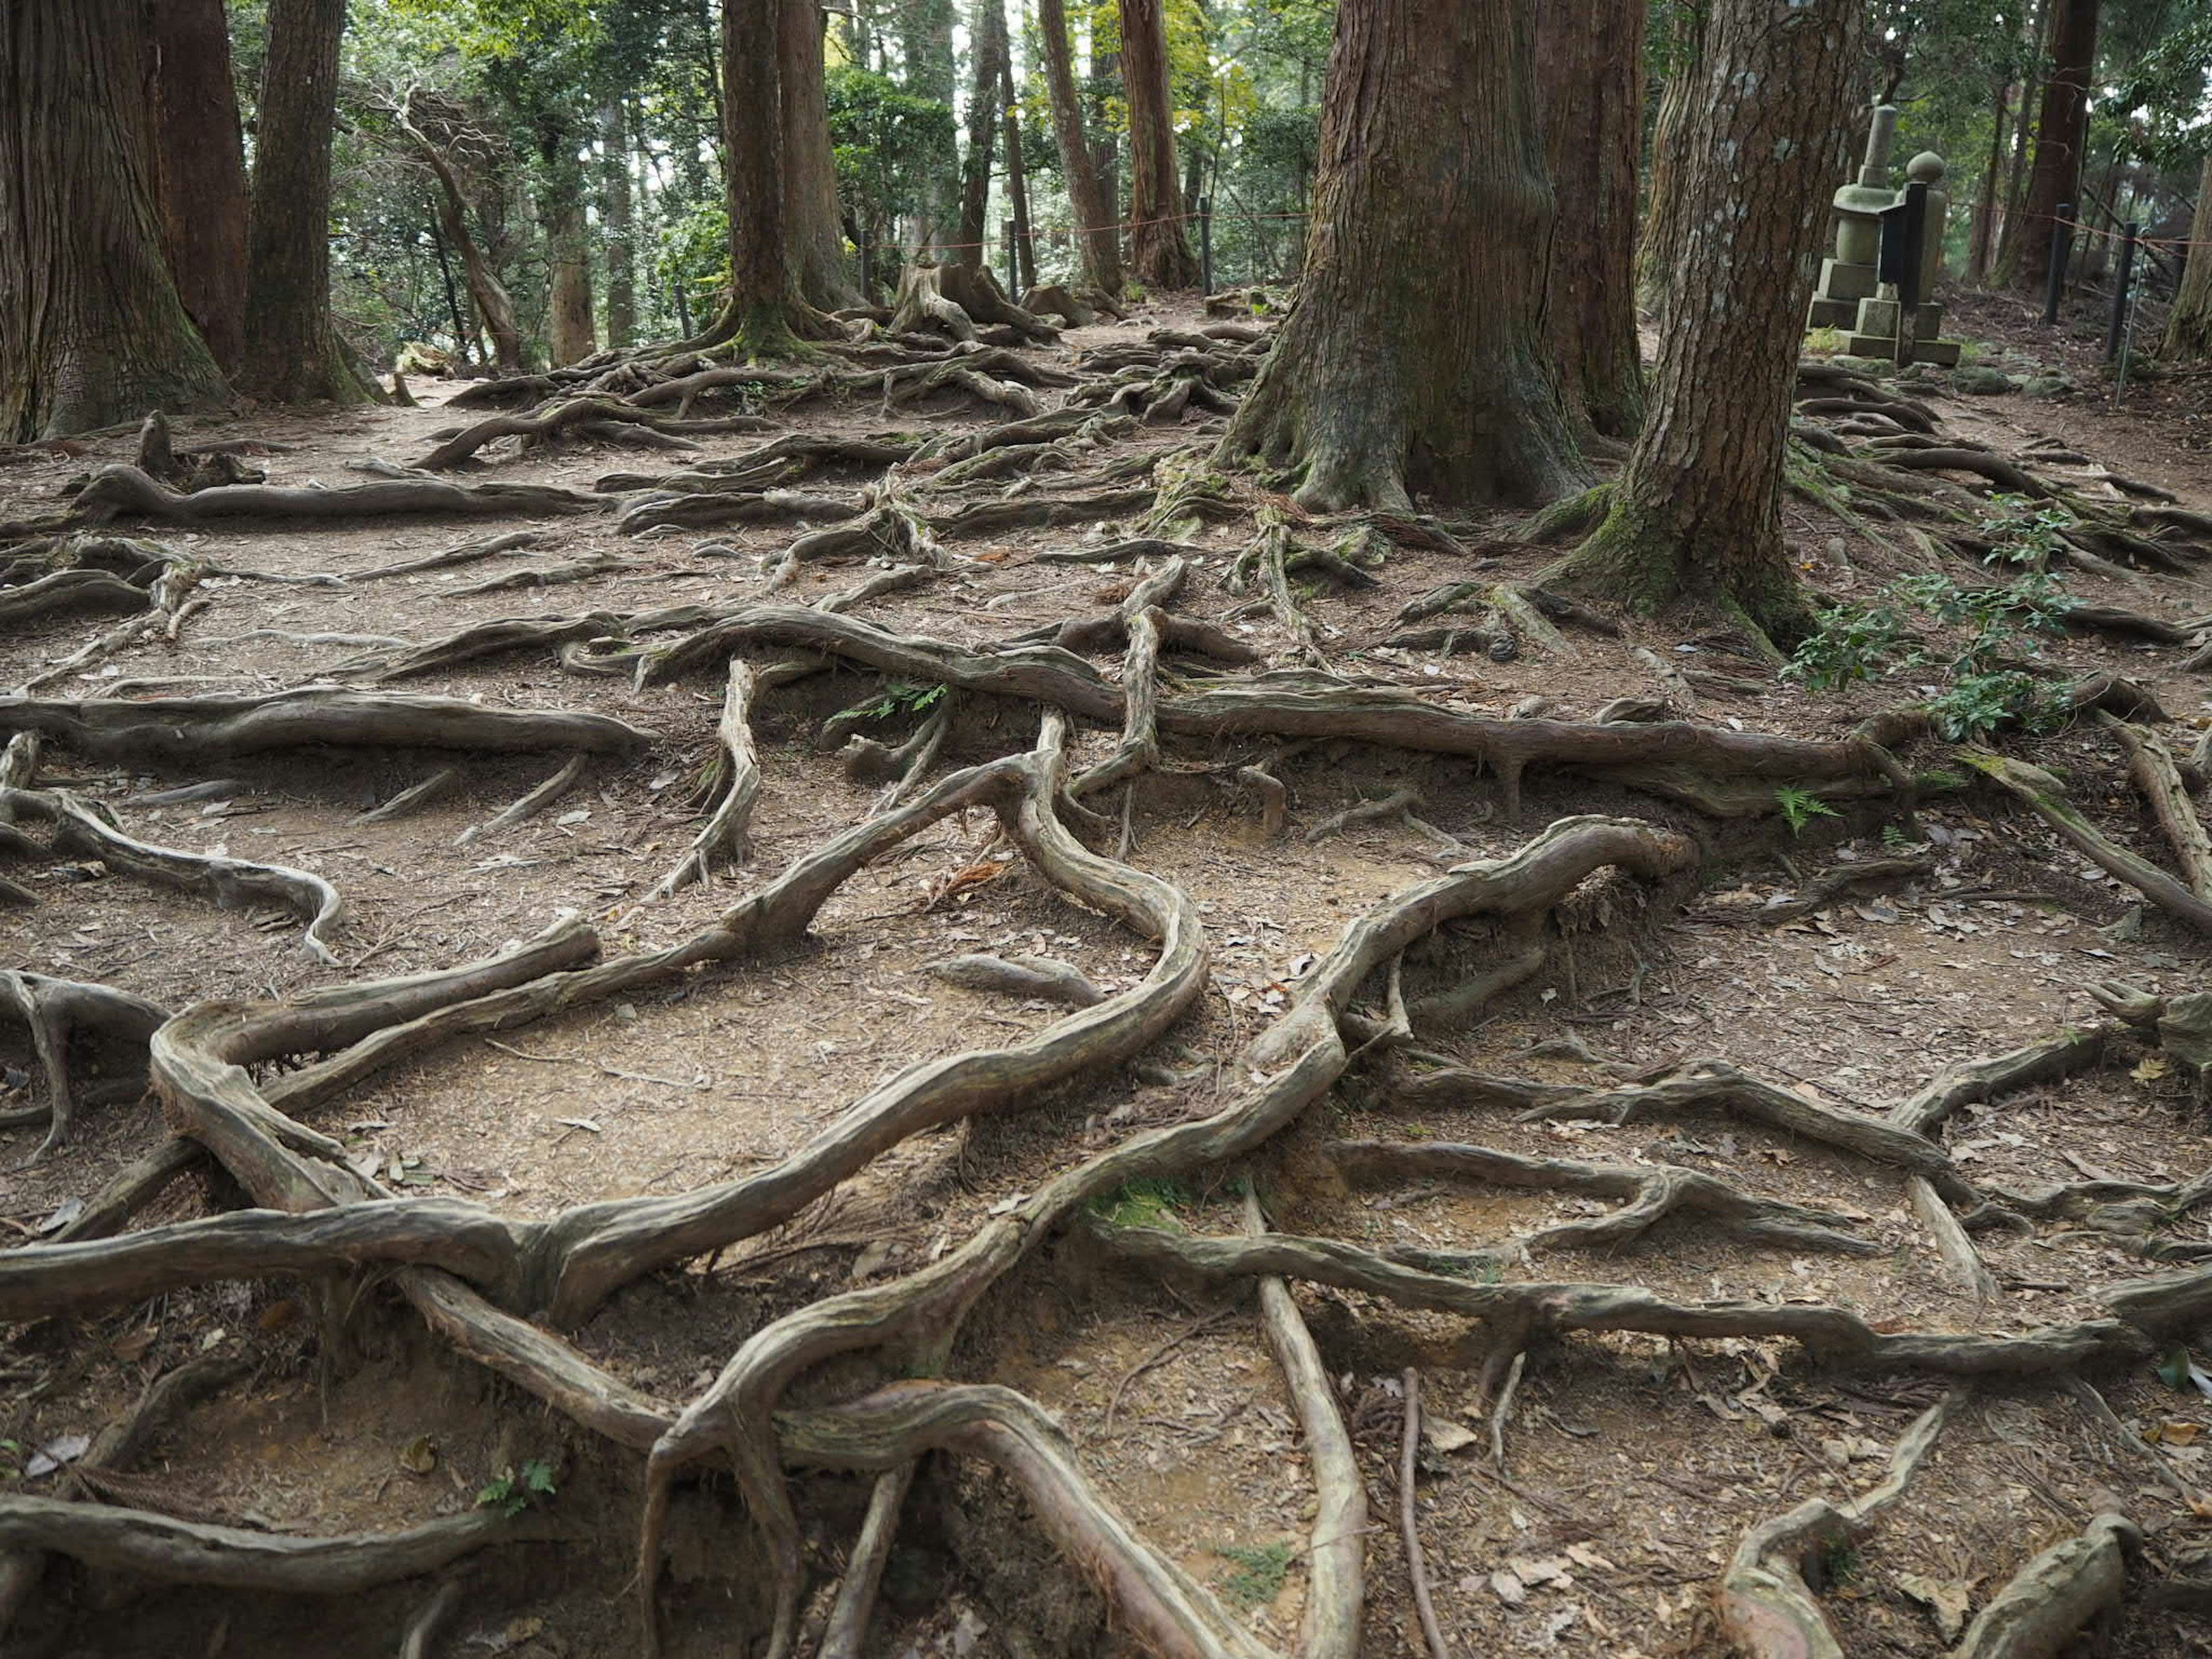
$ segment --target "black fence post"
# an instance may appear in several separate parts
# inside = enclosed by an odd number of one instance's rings
[[[2056,324],[2072,247],[2075,206],[2072,203],[2059,205],[2050,248],[2046,297],[2043,321],[2046,325]]]
[[[1199,205],[1202,292],[1208,295],[1213,291],[1212,273],[1212,254],[1211,240],[1212,200],[1210,195],[1200,198]]]
[[[2130,311],[2131,279],[2140,229],[2138,222],[2131,222],[2124,226],[2119,252],[2116,285],[2108,328],[2105,356],[2107,362],[2117,360],[2122,349]]]

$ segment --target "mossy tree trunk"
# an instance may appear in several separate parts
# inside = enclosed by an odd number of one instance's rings
[[[335,327],[331,313],[329,235],[331,154],[340,45],[346,21],[346,0],[270,0],[267,15],[268,46],[260,88],[249,227],[249,264],[245,351],[238,377],[239,389],[275,402],[362,402],[375,395],[357,374]]]
[[[1537,52],[1547,162],[1557,207],[1549,261],[1546,324],[1562,399],[1571,414],[1580,413],[1601,434],[1631,435],[1642,418],[1643,387],[1635,299],[1636,222],[1643,118],[1644,0],[1550,0],[1538,9]]]
[[[1804,611],[1782,534],[1781,499],[1791,389],[1826,204],[1845,157],[1863,10],[1861,0],[1712,0],[1696,102],[1703,112],[1677,161],[1676,233],[1659,325],[1660,356],[1644,422],[1599,530],[1566,562],[1559,577],[1644,611],[1686,605],[1744,614],[1768,632],[1795,635]]]
[[[705,337],[706,343],[733,343],[738,354],[788,355],[799,340],[821,332],[817,314],[801,295],[786,208],[783,60],[781,46],[784,0],[722,0],[722,27],[724,168],[731,242],[731,289],[721,315]]]
[[[63,435],[133,419],[150,410],[204,408],[228,400],[227,381],[180,301],[163,251],[149,138],[139,11],[135,0],[14,0],[0,8],[0,443]]]
[[[1677,0],[1669,8],[1664,36],[1656,43],[1662,88],[1653,129],[1648,204],[1637,255],[1636,294],[1644,305],[1656,307],[1661,296],[1677,234],[1677,210],[1682,199],[1676,178],[1679,160],[1696,118],[1705,31],[1711,0]]]
[[[1298,501],[1323,510],[1370,504],[1403,509],[1414,491],[1453,501],[1544,502],[1587,481],[1553,382],[1543,325],[1545,267],[1554,209],[1545,169],[1529,9],[1511,0],[1343,0],[1324,97],[1319,177],[1299,299],[1220,448],[1224,462],[1249,455],[1302,472]]]
[[[1078,240],[1085,281],[1112,298],[1121,295],[1123,281],[1116,215],[1104,187],[1085,132],[1083,112],[1075,80],[1063,0],[1037,0],[1038,32],[1057,143],[1071,202],[1079,222]]]
[[[1155,290],[1171,291],[1197,287],[1201,274],[1184,228],[1182,192],[1178,175],[1170,67],[1163,0],[1121,0],[1121,66],[1129,115],[1131,169],[1131,264],[1139,280]]]
[[[179,299],[224,372],[236,369],[243,350],[247,276],[248,192],[226,12],[222,0],[155,0],[144,4],[155,192],[166,253]]]
[[[2088,93],[2094,74],[2100,0],[2056,0],[2051,34],[2051,74],[2045,83],[2035,134],[2034,159],[2013,276],[2019,286],[2034,288],[2045,283],[2058,207],[2067,204],[2081,204],[2081,169],[2088,140]]]
[[[2176,296],[2161,349],[2164,356],[2194,360],[2212,357],[2212,153],[2208,153],[2202,172],[2183,278]]]
[[[844,246],[824,85],[824,13],[817,0],[781,0],[779,38],[783,148],[784,216],[788,247],[800,296],[811,306],[827,312],[859,303],[861,297]]]

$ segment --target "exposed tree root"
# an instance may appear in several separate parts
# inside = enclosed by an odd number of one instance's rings
[[[1441,1632],[1433,1603],[1419,1528],[1416,1486],[1416,1464],[1421,1420],[1419,1372],[1409,1367],[1402,1375],[1403,1418],[1398,1470],[1401,1535],[1406,1554],[1415,1612],[1431,1659],[1449,1659],[1449,1650]]]
[[[529,416],[497,415],[473,424],[441,442],[415,465],[427,473],[448,470],[475,456],[486,445],[505,436],[517,436],[529,443],[551,441],[579,430],[590,436],[594,426],[629,424],[665,433],[677,424],[623,399],[588,395],[555,402]],[[769,428],[770,422],[758,416],[733,416],[703,424],[714,430],[757,431]]]
[[[1104,1000],[1106,994],[1075,969],[1064,963],[1032,956],[1018,956],[1009,958],[970,953],[930,963],[925,971],[948,982],[969,988],[1054,1001],[1079,1007],[1092,1006]]]
[[[569,794],[582,780],[589,763],[589,756],[578,753],[529,792],[482,823],[465,828],[455,839],[455,845],[467,845],[484,836],[498,833],[537,816]]]
[[[723,490],[684,494],[654,494],[635,500],[622,514],[617,527],[627,535],[667,525],[696,528],[723,525],[793,521],[834,522],[855,517],[865,510],[861,503],[773,489],[758,494]]]
[[[94,1037],[123,1048],[132,1062],[116,1082],[131,1098],[144,1091],[146,1047],[154,1031],[170,1017],[167,1009],[131,994],[110,988],[17,970],[0,971],[0,1008],[27,1029],[46,1085],[47,1133],[30,1160],[34,1162],[68,1140],[80,1091],[70,1060],[73,1042]]]
[[[195,524],[231,518],[350,518],[406,514],[558,514],[603,510],[604,498],[549,485],[521,484],[458,485],[426,478],[410,478],[330,489],[246,484],[218,487],[187,495],[169,489],[133,466],[118,465],[100,468],[74,501],[75,515],[88,522],[104,522],[126,515]]]
[[[714,775],[719,798],[707,820],[692,839],[684,856],[651,890],[647,899],[661,899],[694,881],[710,880],[714,859],[721,858],[734,868],[744,861],[747,829],[761,787],[761,773],[750,725],[750,706],[757,689],[757,678],[750,666],[733,658],[729,665],[724,703],[715,733],[720,748]]]
[[[64,569],[15,586],[0,587],[0,629],[15,629],[27,622],[50,615],[76,611],[119,613],[143,611],[152,603],[147,591],[107,572],[95,569]]]
[[[2109,1513],[2097,1516],[2082,1533],[2035,1556],[2002,1588],[1970,1626],[1951,1659],[2036,1659],[2056,1653],[2096,1617],[2119,1604],[2126,1591],[2129,1562],[2141,1549],[2142,1532],[2124,1516]]]

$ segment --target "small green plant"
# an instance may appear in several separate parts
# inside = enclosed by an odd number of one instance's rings
[[[1838,817],[1836,810],[1814,793],[1798,787],[1784,785],[1777,788],[1775,797],[1778,806],[1795,836],[1801,835],[1807,825],[1815,818]]]
[[[1808,331],[1802,343],[1802,354],[1809,356],[1831,357],[1844,352],[1846,337],[1842,331],[1830,326],[1822,326]]]
[[[902,682],[894,682],[886,687],[883,696],[874,702],[862,706],[856,712],[863,718],[878,720],[889,719],[902,713],[919,713],[933,707],[945,696],[948,687],[943,684],[924,686]]]
[[[1799,645],[1783,673],[1814,690],[1833,690],[1853,682],[1875,678],[1888,666],[1891,659],[1910,638],[1904,617],[1893,605],[1863,606],[1841,604],[1818,611],[1819,627]]]
[[[1185,1185],[1174,1180],[1139,1177],[1128,1182],[1116,1191],[1093,1201],[1093,1212],[1115,1228],[1147,1228],[1181,1231],[1183,1225],[1176,1212],[1194,1202],[1194,1195]]]
[[[1886,823],[1881,827],[1881,837],[1884,846],[1893,851],[1903,852],[1919,843],[1899,826],[1894,823]]]
[[[550,1464],[544,1460],[532,1460],[524,1463],[519,1472],[510,1467],[479,1491],[476,1500],[477,1507],[495,1509],[511,1518],[554,1496],[557,1490]]]
[[[1223,1592],[1239,1609],[1247,1611],[1273,1601],[1283,1587],[1296,1552],[1291,1544],[1280,1541],[1257,1547],[1217,1545],[1212,1553],[1236,1565],[1237,1570],[1220,1582]]]
[[[1987,521],[1992,544],[1986,562],[2022,565],[2042,570],[2064,546],[2063,532],[2075,522],[2072,514],[2056,503],[2040,503],[2019,495],[2005,494],[1991,497],[1991,504],[2000,511]]]
[[[1859,1576],[1863,1564],[1859,1551],[1847,1540],[1837,1539],[1830,1541],[1823,1547],[1821,1559],[1825,1578],[1829,1583],[1839,1585],[1850,1583]]]
[[[2002,726],[2015,726],[2030,732],[2045,732],[2060,726],[2072,711],[2063,688],[2021,668],[1956,676],[1951,685],[1929,700],[1928,707],[1943,736],[1949,741],[1976,740]]]

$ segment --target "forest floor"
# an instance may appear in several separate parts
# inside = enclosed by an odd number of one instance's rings
[[[1279,1133],[1174,1178],[1135,1178],[1004,1272],[960,1326],[937,1375],[1018,1390],[1062,1430],[1083,1474],[1156,1552],[1265,1650],[1297,1650],[1317,1559],[1318,1486],[1298,1402],[1264,1334],[1251,1271],[1171,1259],[1172,1247],[1246,1231],[1241,1182],[1255,1182],[1273,1234],[1353,1246],[1480,1290],[1520,1284],[1638,1287],[1675,1305],[1751,1310],[1743,1332],[1513,1321],[1288,1270],[1365,1493],[1364,1653],[1423,1650],[1400,1522],[1408,1372],[1418,1373],[1417,1534],[1452,1653],[1723,1651],[1715,1592],[1747,1530],[1812,1498],[1843,1505],[1886,1474],[1908,1429],[1960,1386],[1905,1494],[1861,1535],[1810,1550],[1812,1590],[1849,1655],[1948,1653],[1963,1621],[2046,1548],[2118,1510],[2142,1534],[2102,1650],[2144,1659],[2212,1652],[2212,1619],[2160,1604],[2212,1545],[2212,1397],[2160,1376],[2189,1332],[2073,1366],[1885,1364],[1785,1334],[1793,1309],[1855,1312],[1878,1336],[2095,1326],[2112,1288],[2166,1270],[2145,1241],[2094,1224],[2092,1182],[2171,1188],[2212,1169],[2212,1124],[2188,1066],[2124,1027],[2092,1062],[1960,1107],[1932,1130],[1953,1176],[1984,1194],[2075,1187],[2081,1202],[1979,1231],[1980,1289],[1947,1256],[1895,1158],[1695,1090],[1625,1121],[1576,1110],[1607,1092],[1721,1061],[1860,1124],[1880,1118],[1949,1067],[2102,1027],[2087,986],[2113,981],[2163,998],[2205,990],[2205,940],[1987,785],[1923,795],[1911,825],[1879,793],[1836,789],[1793,827],[1769,782],[1726,817],[1629,769],[1548,763],[1519,780],[1518,811],[1469,752],[1271,730],[1164,731],[1158,762],[1093,800],[1085,836],[1195,906],[1207,953],[1198,990],[1157,1038],[889,1139],[772,1229],[635,1277],[567,1333],[600,1370],[674,1414],[760,1329],[855,1287],[894,1285],[948,1257],[1058,1177],[1139,1135],[1219,1114],[1262,1085],[1272,1029],[1364,915],[1472,860],[1506,860],[1563,819],[1602,813],[1687,837],[1695,855],[1643,875],[1598,871],[1534,920],[1454,921],[1403,959],[1404,994],[1420,1000],[1526,958],[1469,1017],[1382,1042]],[[322,683],[615,717],[650,734],[641,752],[592,755],[563,794],[521,822],[485,823],[561,769],[566,756],[320,744],[112,760],[55,735],[28,786],[98,803],[137,842],[325,878],[343,897],[334,962],[303,950],[299,915],[262,898],[228,908],[79,846],[5,867],[36,902],[0,913],[0,966],[115,988],[174,1011],[295,999],[314,988],[432,973],[515,949],[580,911],[607,960],[677,946],[886,806],[877,769],[843,763],[854,730],[894,745],[940,720],[909,797],[1039,741],[1036,695],[933,693],[838,651],[749,710],[761,771],[741,867],[654,893],[701,819],[727,652],[641,688],[622,675],[566,672],[542,628],[521,651],[391,672],[404,647],[479,624],[756,603],[798,607],[885,568],[856,552],[778,568],[803,519],[623,532],[613,514],[248,519],[114,526],[202,564],[279,579],[206,575],[173,639],[154,630],[40,690],[46,700],[246,696]],[[1164,971],[1142,931],[1013,854],[987,802],[919,823],[834,887],[798,946],[443,1039],[411,1043],[299,1116],[406,1198],[463,1200],[515,1223],[783,1170],[916,1065],[1049,1036],[1072,1017],[1042,995],[972,988],[931,970],[963,953],[1051,958],[1112,1000]],[[645,1480],[634,1451],[457,1357],[395,1291],[390,1263],[320,1278],[212,1277],[0,1328],[0,1494],[106,1499],[214,1527],[313,1534],[379,1534],[477,1512],[501,1473],[543,1462],[558,1491],[532,1506],[572,1535],[465,1558],[441,1645],[423,1651],[586,1656],[636,1650],[635,1545]],[[1893,678],[1816,693],[1724,640],[1631,622],[1620,635],[1522,633],[1511,660],[1387,642],[1403,606],[1469,573],[1419,534],[1370,541],[1362,586],[1294,568],[1272,605],[1233,590],[1239,556],[1286,525],[1291,548],[1333,545],[1349,522],[1317,523],[1235,478],[1194,520],[1140,528],[1144,506],[1065,525],[956,532],[943,516],[1000,496],[1005,479],[939,489],[925,463],[908,464],[939,542],[925,576],[856,605],[878,629],[979,653],[1072,618],[1110,618],[1172,549],[1110,563],[1085,553],[1152,532],[1180,543],[1182,589],[1163,610],[1212,625],[1261,658],[1255,672],[1325,668],[1456,717],[1585,723],[1620,696],[1669,700],[1698,723],[1830,746],[1917,689]],[[923,1470],[884,1568],[865,1653],[1030,1658],[1123,1651],[1135,1639],[987,1463],[937,1454]],[[421,1575],[330,1601],[254,1593],[55,1557],[3,1641],[10,1654],[258,1656],[397,1651],[435,1582]],[[43,1063],[0,1002],[0,1218],[27,1252],[166,1137],[158,1105],[135,1095],[82,1103],[67,1141],[31,1163],[46,1133]],[[703,436],[698,454],[643,456],[598,441],[517,450],[511,440],[446,477],[593,489],[740,455],[785,433],[854,438],[980,432],[1006,416],[954,392],[888,413],[866,392],[775,407],[770,429]],[[2212,469],[2193,427],[2106,408],[2101,381],[2057,399],[1913,386],[1949,433],[2013,453],[2039,437],[2212,511]],[[678,1480],[659,1587],[672,1656],[746,1651],[771,1618],[772,1574],[720,1462]],[[364,482],[357,463],[413,463],[459,417],[422,406],[174,423],[178,446],[252,439],[271,483],[332,489]],[[1780,1238],[1692,1212],[1523,1245],[1531,1234],[1619,1218],[1620,1190],[1469,1174],[1420,1148],[1479,1148],[1639,1172],[1686,1170],[1820,1216]],[[2105,836],[2165,869],[2173,861],[2107,725],[2090,718],[2002,745],[2064,779]],[[805,1545],[802,1651],[821,1638],[875,1482],[865,1472],[794,1479]],[[2069,633],[2045,647],[2051,672],[2122,675],[2153,694],[2190,740],[2212,723],[2188,650]],[[1867,597],[1913,566],[1889,539],[1792,500],[1791,540],[1810,580]],[[1129,488],[1133,458],[1170,458],[1220,431],[1218,416],[1136,426],[1038,473],[1018,500]],[[222,1386],[155,1426],[134,1469],[72,1473],[88,1439],[128,1416],[150,1382],[222,1358]],[[137,450],[132,434],[16,453],[0,467],[0,520],[36,520],[72,479]],[[2212,613],[2212,589],[2191,574],[2075,574],[2081,600],[2178,623]],[[22,684],[115,626],[47,614],[0,631],[0,684]],[[1209,320],[1172,303],[1024,351],[1080,374],[1149,331]],[[1487,583],[1530,583],[1556,554],[1510,540],[1515,515],[1446,521]],[[791,1382],[787,1405],[825,1406],[897,1377],[890,1356],[843,1352]],[[167,1227],[250,1202],[231,1173],[172,1182],[131,1218]],[[2022,375],[2050,345],[1963,306],[1962,329]],[[2212,1254],[2212,1212],[2176,1205],[2154,1228],[2166,1261]],[[362,579],[477,537],[535,532],[528,544],[447,568]],[[881,469],[833,459],[795,487],[846,503]],[[1068,738],[1077,773],[1117,751],[1115,720],[1085,716]],[[443,793],[400,816],[358,816],[447,767]],[[1280,781],[1287,821],[1273,835],[1250,766]],[[78,1081],[131,1067],[88,1042]],[[1196,672],[1164,672],[1161,690],[1203,695]]]

